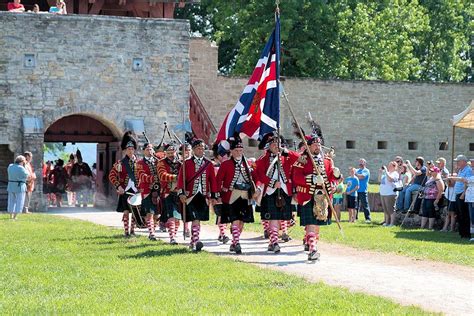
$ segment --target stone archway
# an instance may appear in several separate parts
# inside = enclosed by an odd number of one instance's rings
[[[119,142],[122,136],[122,130],[117,127],[116,123],[106,119],[97,114],[83,113],[76,113],[65,115],[55,120],[45,127],[43,136],[42,143],[93,143],[97,144],[97,153],[96,157],[97,167],[97,181],[95,206],[105,206],[111,201],[115,199],[115,192],[108,182],[107,176],[114,162],[120,158],[120,153]],[[44,194],[41,194],[41,209],[46,209],[47,202]],[[43,179],[41,175],[41,181],[38,177],[38,184],[43,183]],[[38,185],[42,190],[42,185]]]

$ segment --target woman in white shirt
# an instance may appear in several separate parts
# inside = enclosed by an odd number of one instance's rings
[[[399,182],[399,174],[397,171],[397,164],[395,161],[391,161],[386,168],[384,165],[379,171],[378,175],[378,179],[380,183],[380,189],[379,193],[381,198],[382,206],[384,213],[384,222],[383,226],[390,227],[395,225],[396,212],[395,214],[395,203],[397,196],[398,192],[394,190]]]

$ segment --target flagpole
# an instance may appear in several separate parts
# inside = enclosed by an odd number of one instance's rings
[[[282,93],[288,106],[290,112],[294,120],[301,137],[311,159],[310,159],[313,165],[313,169],[315,169],[318,176],[321,176],[321,172],[320,172],[319,168],[314,160],[311,156],[311,151],[300,126],[297,120],[290,103],[287,96],[286,92],[282,89]],[[326,198],[331,211],[335,218],[340,232],[343,237],[344,235],[343,230],[337,215],[335,211],[331,201],[325,185],[322,186],[324,195]]]

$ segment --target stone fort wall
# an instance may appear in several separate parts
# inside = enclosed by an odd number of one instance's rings
[[[44,133],[49,126],[60,118],[73,114],[82,114],[95,118],[108,127],[119,140],[125,128],[125,120],[143,120],[147,135],[153,143],[160,140],[165,119],[172,126],[182,122],[183,113],[188,116],[189,92],[189,22],[184,20],[128,18],[122,17],[79,15],[19,14],[0,12],[0,23],[2,30],[0,37],[0,145],[7,145],[11,152],[17,154],[29,149],[37,158],[34,166],[40,179]],[[42,123],[37,130],[26,135],[21,123],[24,117],[35,117]]]
[[[305,118],[309,112],[321,126],[328,146],[334,146],[336,150],[335,162],[346,175],[348,166],[356,166],[359,157],[365,157],[372,172],[372,181],[376,181],[378,168],[397,155],[413,160],[418,154],[432,160],[443,155],[450,163],[452,127],[450,118],[464,110],[474,98],[474,84],[445,84],[366,81],[323,80],[295,78],[285,78],[283,83],[297,118],[308,134],[310,130]],[[192,38],[190,46],[190,71],[191,81],[217,128],[219,128],[226,114],[235,105],[249,77],[229,77],[218,75],[217,68],[217,48],[203,38]],[[455,153],[462,153],[474,159],[474,130],[456,129]],[[297,140],[292,134],[291,116],[286,103],[282,98],[281,105],[281,126],[283,136]],[[439,142],[449,141],[449,150],[439,151]],[[259,156],[254,147],[249,147],[250,155]],[[409,141],[413,147],[417,149],[409,149]],[[352,144],[354,148],[345,148]]]

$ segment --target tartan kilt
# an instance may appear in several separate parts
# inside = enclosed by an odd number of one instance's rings
[[[157,210],[157,206],[153,203],[152,198],[152,194],[149,194],[146,198],[142,199],[141,208],[141,213],[143,214],[152,213],[150,214],[155,214]]]
[[[237,220],[243,221],[245,223],[249,223],[254,222],[253,212],[252,205],[249,204],[247,199],[243,199],[239,197],[234,203],[230,204],[224,203],[222,206],[221,224],[230,223]]]
[[[172,191],[166,198],[162,198],[161,201],[161,211],[160,222],[164,222],[163,223],[167,222],[169,218],[175,218],[179,220],[182,219],[181,216],[181,204],[178,197],[177,193],[173,192]]]
[[[282,208],[278,208],[275,203],[277,199],[277,192],[272,193],[274,194],[262,196],[260,215],[261,215],[261,220],[289,220],[292,218],[292,214],[291,199],[285,192],[281,191],[280,195],[285,200],[285,204]]]
[[[206,201],[206,199],[204,195],[200,193],[197,193],[193,198],[190,202],[190,203],[186,205],[186,222],[190,222],[195,220],[204,221],[209,221],[209,207]]]
[[[329,214],[327,221],[317,220],[313,212],[314,200],[312,199],[305,205],[298,205],[297,207],[298,211],[298,215],[300,218],[300,226],[313,225],[317,225],[322,226],[331,224],[331,218]]]
[[[119,195],[118,204],[116,210],[116,212],[124,213],[122,212],[127,211],[129,212],[131,211],[131,207],[128,202],[127,200],[128,196],[127,194],[121,194],[123,195]]]

